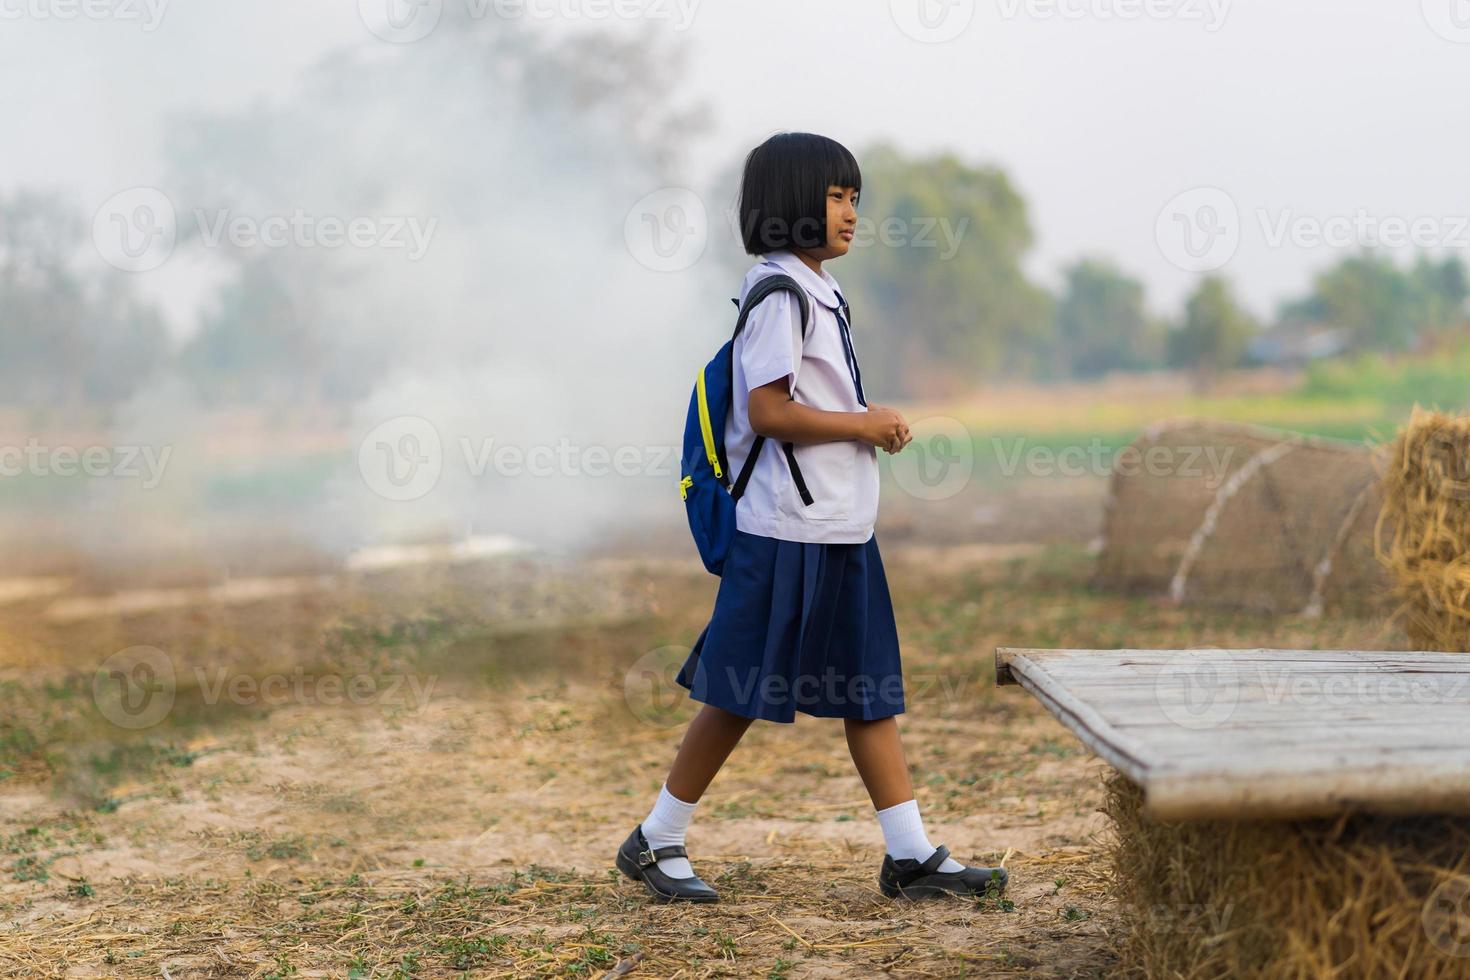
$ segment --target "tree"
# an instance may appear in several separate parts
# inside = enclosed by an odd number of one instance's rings
[[[890,145],[877,145],[860,154],[864,186],[859,210],[860,236],[839,275],[852,307],[855,338],[874,389],[911,393],[933,389],[936,385],[967,386],[978,377],[1033,370],[1044,365],[1040,354],[1049,326],[1051,297],[1026,277],[1021,264],[1033,241],[1024,201],[999,168],[971,166],[953,155],[911,159]]]
[[[1236,301],[1227,282],[1217,275],[1204,278],[1187,302],[1183,323],[1169,336],[1169,358],[1172,365],[1193,370],[1201,386],[1206,385],[1222,372],[1238,365],[1244,355],[1249,338],[1257,329],[1256,323]]]
[[[1082,259],[1065,270],[1065,288],[1056,308],[1055,329],[1050,340],[1054,373],[1058,376],[1097,376],[1109,371],[1157,367],[1162,358],[1162,337],[1157,326],[1146,313],[1142,283],[1125,275],[1106,259]]]
[[[76,407],[87,404],[110,405],[126,399],[151,377],[169,356],[169,338],[158,310],[135,295],[124,273],[82,261],[89,251],[85,222],[76,212],[53,197],[22,192],[10,198],[0,198],[0,401],[12,404]]]
[[[1419,305],[1418,315],[1414,318],[1423,332],[1439,333],[1462,326],[1466,319],[1466,300],[1470,293],[1465,266],[1458,255],[1448,256],[1438,263],[1421,253],[1410,273],[1410,280]]]
[[[1384,253],[1365,252],[1348,257],[1315,277],[1310,295],[1282,305],[1280,317],[1283,322],[1321,322],[1346,329],[1355,348],[1385,351],[1405,351],[1432,335],[1461,325],[1466,317],[1467,281],[1466,269],[1457,255],[1437,262],[1422,254],[1406,272]]]
[[[1417,302],[1410,279],[1385,256],[1365,253],[1347,259],[1315,279],[1314,290],[1329,321],[1348,330],[1356,346],[1385,350],[1403,350],[1412,346],[1418,327]]]

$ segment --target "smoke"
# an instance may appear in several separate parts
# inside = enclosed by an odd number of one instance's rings
[[[115,566],[129,555],[215,552],[214,569],[289,565],[294,543],[333,557],[372,543],[499,532],[555,549],[576,548],[633,526],[680,524],[678,447],[692,374],[728,331],[730,289],[710,260],[671,265],[629,243],[639,200],[681,194],[683,151],[705,128],[700,108],[669,104],[683,68],[652,33],[614,39],[584,31],[558,38],[539,28],[446,10],[433,34],[413,44],[358,44],[336,51],[302,74],[291,92],[231,110],[200,110],[169,121],[166,176],[154,187],[172,211],[174,241],[161,275],[187,269],[201,284],[202,305],[182,330],[180,357],[113,413],[110,441],[170,450],[162,482],[94,481],[74,526],[93,556]],[[119,225],[133,231],[136,208]]]

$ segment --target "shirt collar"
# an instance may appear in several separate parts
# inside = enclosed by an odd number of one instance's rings
[[[828,308],[835,310],[839,309],[840,291],[837,281],[824,269],[819,273],[814,272],[791,250],[778,250],[765,255],[765,260],[777,265],[804,287],[809,294]]]

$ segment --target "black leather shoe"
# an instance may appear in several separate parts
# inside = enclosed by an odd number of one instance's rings
[[[651,850],[639,824],[620,847],[616,857],[617,867],[630,879],[643,882],[656,900],[661,902],[682,901],[709,903],[718,901],[718,893],[697,876],[676,878],[663,873],[657,866],[657,860],[673,857],[687,857],[686,849],[680,844]]]
[[[1003,892],[1009,879],[1005,868],[966,867],[954,872],[938,872],[938,867],[950,856],[947,847],[940,845],[930,857],[922,863],[913,859],[895,859],[885,854],[879,878],[880,891],[887,897],[911,899],[937,897],[949,894],[971,897],[999,897]]]

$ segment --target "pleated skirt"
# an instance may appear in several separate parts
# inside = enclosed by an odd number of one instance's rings
[[[797,711],[814,716],[874,720],[904,712],[904,692],[898,636],[888,585],[875,536],[862,544],[827,544],[795,542],[736,531],[724,569],[711,619],[699,637],[676,678],[693,699],[745,717],[791,723]]]

